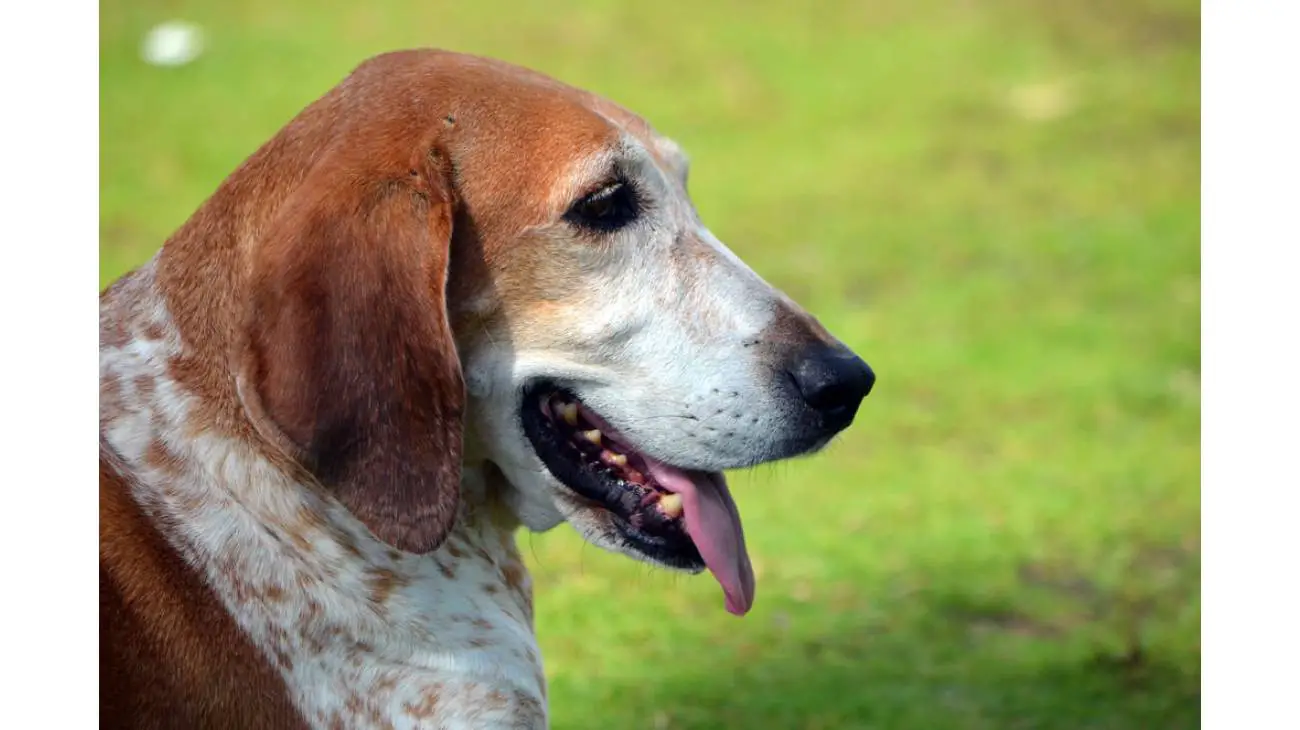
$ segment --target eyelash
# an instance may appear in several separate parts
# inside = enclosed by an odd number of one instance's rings
[[[564,218],[570,223],[581,228],[597,232],[614,232],[632,223],[642,212],[641,202],[634,188],[625,180],[618,180],[576,201],[565,214]]]

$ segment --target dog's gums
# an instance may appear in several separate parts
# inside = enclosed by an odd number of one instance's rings
[[[654,505],[667,520],[678,519],[682,513],[682,500],[680,495],[667,491],[650,476],[642,456],[602,432],[579,407],[576,402],[566,401],[559,395],[553,395],[550,399],[542,400],[539,407],[550,424],[562,433],[567,425],[572,429],[563,443],[566,452],[571,458],[588,462],[589,468],[597,472],[602,472],[612,481],[621,483],[625,489],[634,490],[639,486],[644,491],[638,504],[643,510],[632,514],[630,520],[634,527],[640,527],[639,523],[643,521],[644,508]]]
[[[608,423],[569,392],[541,383],[528,389],[521,405],[521,421],[535,450],[553,476],[592,509],[607,511],[622,543],[652,562],[673,568],[696,572],[706,567],[714,574],[725,592],[728,611],[741,616],[751,607],[755,588],[752,570],[745,548],[739,515],[721,473],[689,471],[673,467],[637,449]]]

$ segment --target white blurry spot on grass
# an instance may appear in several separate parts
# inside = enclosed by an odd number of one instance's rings
[[[199,56],[203,49],[202,31],[198,26],[182,21],[168,21],[155,26],[146,34],[141,49],[141,55],[145,62],[157,66],[180,66],[191,62]]]
[[[1014,87],[1009,91],[1007,101],[1012,111],[1025,120],[1035,122],[1046,122],[1065,116],[1075,108],[1076,96],[1065,82],[1042,82],[1031,84],[1026,84]]]

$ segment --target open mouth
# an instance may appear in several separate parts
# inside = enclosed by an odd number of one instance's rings
[[[728,611],[741,616],[753,605],[754,577],[745,546],[739,514],[721,473],[679,469],[642,452],[569,391],[542,382],[527,388],[521,406],[522,426],[540,459],[555,478],[592,507],[606,511],[625,544],[661,565],[696,572],[707,567],[723,587]]]

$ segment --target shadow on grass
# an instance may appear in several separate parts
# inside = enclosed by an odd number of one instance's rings
[[[990,728],[1094,728],[1148,730],[1199,727],[1199,667],[1180,667],[1142,654],[1083,656],[1025,662],[998,656],[994,649],[970,647],[964,656],[950,656],[963,651],[939,637],[911,636],[909,641],[934,643],[920,646],[880,637],[864,641],[864,631],[841,627],[832,632],[773,643],[751,661],[718,661],[710,666],[691,666],[688,674],[660,678],[615,690],[625,704],[619,727],[688,728]],[[610,726],[606,717],[597,722],[565,726],[593,730]]]
[[[585,718],[580,706],[556,714],[555,727],[583,730],[612,727],[680,728],[863,728],[961,730],[1009,730],[1024,729],[1189,730],[1200,726],[1200,671],[1195,618],[1178,617],[1197,588],[1186,583],[1155,601],[1135,604],[1114,593],[1107,599],[1093,586],[1092,601],[1064,591],[1054,594],[1066,611],[1032,608],[1033,595],[1021,593],[1004,602],[971,592],[923,590],[879,600],[874,610],[832,615],[820,626],[791,623],[793,611],[772,610],[763,626],[750,625],[736,635],[704,639],[704,647],[684,636],[676,674],[619,680],[587,679],[587,687],[564,686],[565,695],[589,696],[600,717]],[[1187,565],[1188,578],[1200,568]]]

